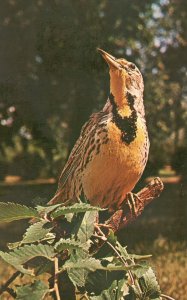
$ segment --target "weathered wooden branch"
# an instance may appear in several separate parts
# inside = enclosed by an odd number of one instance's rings
[[[135,220],[143,211],[146,206],[154,199],[160,196],[160,195],[163,190],[164,186],[160,178],[156,177],[145,187],[136,194],[128,194],[127,197],[122,205],[119,210],[118,210],[104,223],[109,226],[110,226],[113,231],[115,232],[123,228],[128,224]]]
[[[109,229],[112,229],[114,233],[118,231],[126,226],[137,218],[142,213],[144,209],[151,201],[160,196],[160,195],[163,190],[164,186],[160,178],[156,177],[145,187],[136,194],[129,193],[120,208],[103,224],[98,224],[104,230],[105,240],[100,239],[100,240],[94,238],[94,242],[91,248],[91,253],[96,253],[103,245],[106,241],[109,234]],[[101,237],[103,232],[99,229],[96,223],[96,231]]]

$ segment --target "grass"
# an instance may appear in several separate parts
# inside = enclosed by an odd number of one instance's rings
[[[187,284],[186,286],[187,278],[187,271],[186,254],[186,250],[184,249],[182,250],[176,249],[175,252],[167,252],[163,254],[161,254],[153,259],[153,264],[155,268],[157,275],[158,280],[160,284],[162,292],[171,296],[175,299],[181,300],[185,300],[186,299],[187,291]]]
[[[187,278],[187,259],[186,261],[187,255],[186,256],[187,243],[184,241],[172,241],[161,236],[160,235],[152,244],[148,243],[143,243],[137,244],[133,250],[137,253],[145,253],[145,248],[147,253],[152,253],[152,258],[150,259],[150,263],[156,273],[159,284],[163,293],[169,295],[177,300],[185,300],[187,292],[187,284],[186,286]]]

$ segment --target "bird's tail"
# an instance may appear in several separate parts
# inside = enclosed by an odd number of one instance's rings
[[[48,205],[52,205],[57,204],[63,202],[64,202],[62,196],[62,192],[64,191],[60,190],[57,190],[57,191],[53,197],[48,203]]]

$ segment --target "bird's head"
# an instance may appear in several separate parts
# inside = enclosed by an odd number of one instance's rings
[[[143,113],[142,109],[143,105],[143,92],[144,88],[143,79],[141,73],[134,63],[130,62],[125,59],[121,58],[118,59],[101,49],[98,49],[102,56],[109,66],[110,72],[109,70],[110,76],[110,93],[111,93],[121,115],[127,116],[131,113],[129,100],[127,96],[129,94],[133,97],[134,101],[134,106],[137,111],[141,109],[140,113]]]

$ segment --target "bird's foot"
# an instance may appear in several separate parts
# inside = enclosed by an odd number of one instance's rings
[[[130,213],[132,217],[133,218],[137,218],[139,216],[140,212],[140,203],[142,202],[138,195],[131,192],[126,195],[126,199],[125,204],[128,205],[129,211],[130,209]]]
[[[101,236],[105,236],[105,233],[100,229],[102,228],[107,229],[108,232],[111,228],[112,230],[112,226],[110,224],[106,225],[108,224],[105,224],[96,223],[94,224],[95,230],[97,233],[98,234]]]
[[[100,225],[100,223],[96,225],[100,228],[112,229],[112,226],[109,224],[103,224],[101,223]]]

